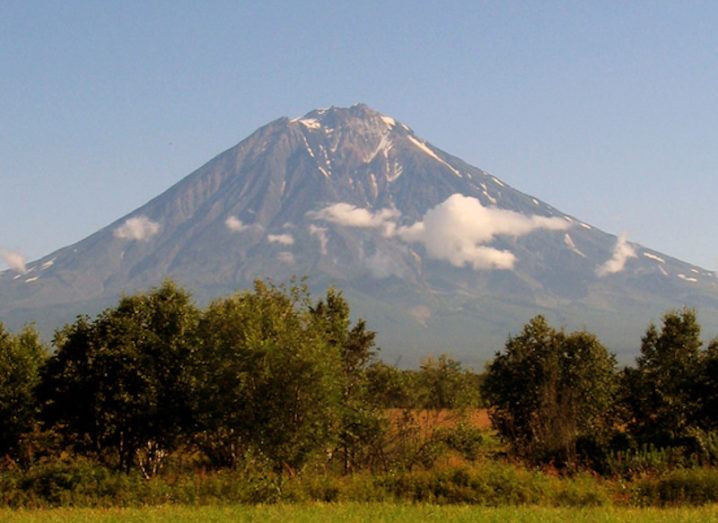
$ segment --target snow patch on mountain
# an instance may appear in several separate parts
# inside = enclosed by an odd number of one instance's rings
[[[370,173],[370,186],[373,198],[377,198],[379,192],[376,177],[373,173]]]
[[[643,256],[658,262],[661,263],[665,264],[665,260],[659,256],[656,255],[648,252],[642,252]]]
[[[393,182],[399,178],[403,173],[403,166],[395,161],[392,166],[391,172],[387,176],[387,182]]]
[[[300,118],[291,120],[292,123],[297,123],[297,122],[310,129],[317,129],[321,128],[321,124],[318,119],[310,118]]]
[[[564,236],[564,243],[568,248],[570,251],[580,256],[585,258],[586,256],[584,253],[577,248],[573,240],[567,232]]]
[[[381,118],[381,119],[389,128],[393,128],[396,124],[396,120],[394,118],[387,116],[383,115],[379,117]]]
[[[497,200],[495,198],[490,195],[486,189],[485,188],[482,192],[482,193],[492,205],[496,205],[497,204]]]
[[[302,135],[302,138],[304,142],[306,150],[311,157],[315,159],[315,155],[310,145],[305,136]]]
[[[385,158],[388,157],[388,152],[392,149],[393,145],[392,141],[388,135],[383,135],[377,146],[372,153],[369,154],[365,160],[366,163],[369,163],[374,160],[379,153],[383,154]]]
[[[689,282],[694,283],[698,282],[698,279],[694,277],[687,276],[684,274],[677,274],[677,277],[685,281]]]
[[[450,169],[456,176],[461,177],[461,175],[459,171],[442,159],[435,154],[428,146],[412,136],[408,136],[408,139],[418,148],[423,152],[440,163],[444,165]]]

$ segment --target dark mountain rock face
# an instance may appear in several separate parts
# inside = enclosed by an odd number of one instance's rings
[[[332,283],[345,291],[357,315],[365,317],[378,332],[385,358],[412,365],[426,353],[447,351],[474,365],[487,359],[533,315],[541,313],[562,326],[593,330],[623,359],[637,352],[646,323],[671,307],[695,306],[708,335],[718,333],[718,281],[716,274],[612,236],[512,188],[495,177],[431,145],[415,135],[410,128],[363,105],[312,111],[300,119],[276,119],[212,160],[144,206],[85,239],[28,265],[27,273],[0,272],[0,318],[12,326],[34,319],[47,334],[79,312],[94,313],[114,302],[121,293],[144,289],[170,276],[193,291],[200,302],[249,286],[253,279],[269,277],[281,282],[292,275],[308,275],[310,287],[319,293]]]

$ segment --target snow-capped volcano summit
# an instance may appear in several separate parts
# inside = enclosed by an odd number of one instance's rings
[[[248,286],[253,279],[268,277],[281,281],[292,275],[308,275],[311,288],[319,292],[332,283],[345,291],[356,313],[368,319],[388,357],[400,356],[409,364],[425,353],[447,351],[472,362],[482,361],[503,344],[507,334],[539,312],[568,327],[584,327],[597,332],[611,349],[623,353],[636,352],[646,323],[670,307],[696,305],[702,322],[713,332],[718,332],[718,281],[715,274],[606,233],[509,186],[506,182],[437,148],[400,121],[359,104],[351,107],[313,110],[302,117],[276,119],[204,165],[158,197],[82,241],[26,265],[26,272],[0,272],[0,319],[16,327],[21,321],[36,320],[46,332],[80,312],[92,313],[112,303],[122,293],[144,288],[170,276],[191,289],[201,301]]]

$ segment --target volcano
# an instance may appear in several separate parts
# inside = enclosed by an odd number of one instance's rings
[[[509,333],[516,332],[534,315],[543,314],[556,325],[592,330],[624,361],[636,354],[646,325],[672,307],[695,306],[707,335],[718,333],[718,278],[714,273],[608,233],[513,188],[499,178],[441,150],[415,134],[411,128],[360,103],[351,107],[313,110],[300,118],[280,118],[262,127],[235,146],[223,152],[150,202],[79,242],[28,264],[24,273],[10,270],[0,273],[0,319],[13,328],[34,320],[46,335],[80,313],[95,313],[113,304],[121,294],[146,289],[169,277],[190,290],[201,304],[250,285],[257,278],[283,282],[293,275],[305,276],[312,292],[321,293],[331,284],[343,290],[356,316],[364,317],[377,333],[384,359],[412,366],[426,354],[445,352],[477,366],[502,347]]]

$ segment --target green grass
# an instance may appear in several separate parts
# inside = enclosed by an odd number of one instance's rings
[[[289,522],[395,522],[433,521],[484,522],[624,522],[637,523],[648,522],[718,522],[718,505],[711,505],[698,508],[647,509],[606,507],[594,508],[575,508],[513,507],[488,508],[462,505],[446,506],[403,504],[365,504],[349,503],[329,504],[314,503],[297,505],[217,506],[194,507],[180,506],[166,506],[125,509],[73,509],[69,508],[42,510],[0,510],[0,521],[25,523],[121,522],[154,523],[264,521]]]

